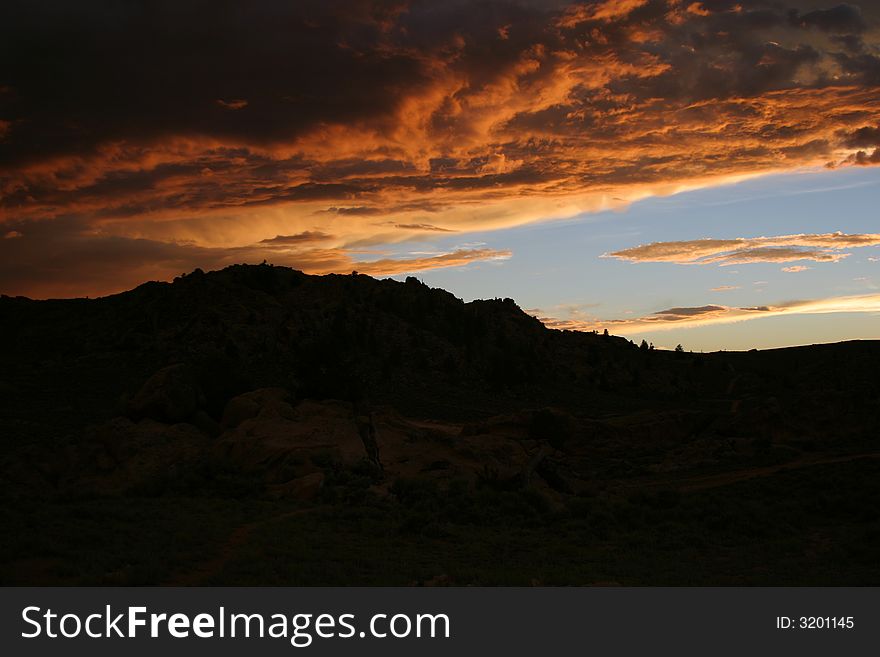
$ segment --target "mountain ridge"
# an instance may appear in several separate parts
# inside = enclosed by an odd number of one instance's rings
[[[857,556],[841,582],[876,576],[876,563],[857,550],[862,533],[875,531],[877,518],[864,515],[876,493],[880,412],[880,340],[760,351],[701,354],[643,349],[620,337],[549,329],[508,299],[468,302],[409,278],[403,282],[352,275],[311,276],[282,267],[237,265],[211,274],[197,270],[170,283],[147,283],[128,292],[97,299],[51,300],[0,298],[0,433],[0,518],[11,530],[0,544],[0,582],[150,583],[195,580],[186,571],[219,583],[402,583],[439,580],[461,583],[528,583],[533,566],[526,563],[498,571],[488,546],[507,541],[526,554],[552,543],[565,555],[575,548],[559,536],[579,536],[589,567],[563,560],[538,577],[561,583],[619,580],[631,583],[692,581],[692,574],[676,569],[663,528],[673,524],[710,568],[699,581],[713,581],[732,560],[740,564],[731,582],[780,582],[760,574],[767,549],[784,559],[789,535],[810,546],[816,532],[835,536]],[[243,555],[225,555],[222,573],[187,553],[158,564],[163,548],[138,520],[144,512],[164,531],[185,533],[200,555],[234,535],[290,524],[313,533],[327,554],[309,556],[310,541],[254,535],[254,550],[284,550],[291,560],[314,559],[320,573],[353,553],[334,536],[361,529],[351,540],[366,542],[359,559],[368,564],[392,535],[403,560],[368,576],[348,572],[342,580],[292,569],[250,574]],[[673,574],[650,574],[651,550],[632,577],[616,575],[635,531],[664,555],[656,558]],[[822,583],[822,560],[807,550],[791,579]],[[111,529],[122,543],[79,551],[83,522],[104,538]],[[811,501],[824,524],[819,531],[803,518],[803,505],[791,508],[790,490]],[[41,517],[51,541],[35,548],[26,526]],[[33,553],[53,564],[47,573],[34,566]],[[474,554],[466,557],[457,541],[475,541]],[[766,538],[752,547],[751,521]],[[421,545],[440,566],[422,565]],[[747,556],[731,556],[732,544]],[[69,575],[72,563],[84,574]]]

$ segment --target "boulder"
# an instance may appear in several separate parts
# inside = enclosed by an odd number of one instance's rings
[[[226,403],[222,415],[221,424],[223,428],[228,429],[236,428],[243,422],[258,416],[262,413],[290,417],[294,414],[290,402],[290,394],[284,388],[263,388],[239,395],[231,399]]]
[[[191,418],[189,422],[209,437],[215,438],[222,433],[222,426],[214,420],[208,413],[203,410],[198,410]]]
[[[251,401],[260,407],[256,415],[242,421],[219,437],[213,449],[216,462],[222,467],[258,477],[270,484],[279,484],[315,471],[316,468],[351,467],[368,458],[352,412],[351,405],[340,402],[325,402],[307,401],[293,407],[267,391],[256,391],[230,408],[230,423],[234,423],[233,412],[252,412]]]
[[[170,424],[186,421],[199,409],[204,400],[195,375],[190,367],[184,364],[175,364],[163,368],[151,376],[128,403],[126,416],[136,421],[146,418]]]
[[[87,429],[82,441],[70,455],[70,465],[62,483],[62,488],[71,493],[110,495],[132,492],[160,492],[176,480],[180,480],[201,467],[210,439],[195,426],[183,423],[168,425],[147,418],[137,423],[125,418],[116,418],[105,423]]]
[[[305,501],[314,499],[323,487],[325,480],[325,475],[321,472],[315,472],[294,479],[282,484],[272,485],[268,487],[268,494],[275,499],[292,499]]]
[[[409,479],[430,479],[440,483],[452,480],[465,480],[476,482],[490,478],[502,481],[512,481],[519,478],[529,462],[531,452],[526,448],[528,427],[510,417],[498,418],[481,425],[475,425],[463,431],[459,426],[437,422],[420,422],[389,414],[379,414],[376,420],[378,448],[387,482],[398,478]]]

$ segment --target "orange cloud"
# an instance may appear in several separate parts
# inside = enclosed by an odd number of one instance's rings
[[[332,236],[314,232],[294,235],[281,235],[242,247],[207,247],[185,242],[166,242],[110,236],[84,236],[80,234],[36,236],[27,234],[0,241],[0,280],[4,281],[3,293],[37,298],[81,296],[86,289],[92,297],[125,291],[148,280],[166,280],[196,268],[219,269],[233,264],[266,262],[295,268],[311,274],[348,273],[354,270],[375,276],[386,276],[474,264],[480,262],[498,262],[511,258],[512,252],[487,248],[460,248],[452,251],[428,254],[411,253],[392,258],[374,250],[337,248],[324,245]]]
[[[330,3],[252,3],[231,22],[223,13],[178,12],[146,24],[123,12],[91,19],[87,5],[74,27],[65,12],[25,7],[33,27],[7,36],[17,87],[0,87],[0,98],[21,115],[0,118],[0,228],[28,235],[30,225],[55,222],[76,227],[80,239],[108,237],[230,249],[317,230],[328,236],[320,246],[337,250],[410,240],[415,232],[485,231],[623,206],[637,200],[770,173],[814,167],[876,164],[880,119],[880,62],[876,32],[852,9],[801,13],[797,0],[773,4],[758,12],[720,0],[709,3],[609,0],[579,3],[368,3],[346,0]],[[766,251],[745,250],[738,261],[787,261],[791,245],[765,245]],[[177,38],[161,39],[165,31],[215,35],[197,50]],[[59,48],[59,38],[74,29],[92,49]],[[812,260],[834,260],[844,256],[835,248],[816,244]],[[148,38],[163,45],[147,53],[136,47]],[[107,51],[117,55],[96,62],[90,53]]]
[[[709,16],[711,13],[699,2],[693,2],[687,6],[687,12],[699,16]]]
[[[663,262],[679,264],[717,264],[722,266],[760,262],[784,262],[802,260],[812,260],[818,262],[836,262],[851,255],[840,250],[880,245],[880,234],[847,234],[836,232],[824,234],[803,234],[768,237],[724,239],[704,239],[684,241],[657,242],[630,248],[608,254],[604,257],[616,258],[633,262]],[[788,267],[783,271],[800,271],[805,268]]]
[[[559,26],[568,28],[575,27],[583,23],[591,21],[610,21],[625,18],[634,10],[647,4],[647,0],[605,0],[577,5],[566,10],[558,22]]]
[[[880,294],[872,294],[801,301],[792,301],[779,304],[750,307],[734,307],[719,305],[671,308],[638,318],[607,320],[560,319],[536,315],[548,327],[567,330],[592,331],[607,329],[612,333],[624,336],[643,333],[647,331],[660,331],[718,324],[724,324],[785,315],[799,315],[841,313],[880,313]]]
[[[392,259],[388,258],[372,261],[360,261],[353,263],[360,273],[385,276],[422,271],[433,269],[462,266],[479,261],[493,261],[506,260],[512,256],[511,251],[501,251],[482,248],[484,249],[460,249],[453,252],[418,258],[406,259]]]

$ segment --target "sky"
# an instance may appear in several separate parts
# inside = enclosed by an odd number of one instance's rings
[[[745,236],[798,236],[789,242],[806,242],[804,235],[824,236],[826,245],[846,241],[836,234],[864,236],[878,230],[877,203],[880,198],[880,169],[859,167],[832,171],[808,171],[768,176],[676,195],[642,200],[622,210],[583,214],[574,218],[467,236],[469,244],[458,243],[455,237],[404,246],[410,252],[443,252],[478,245],[512,253],[508,258],[418,273],[418,277],[429,285],[462,292],[465,298],[514,297],[523,308],[559,328],[608,331],[640,342],[643,338],[661,348],[674,348],[678,343],[693,351],[763,348],[844,340],[880,338],[880,237],[874,236],[866,246],[839,248],[799,246],[791,253],[767,252],[765,245],[752,249],[759,261],[698,263],[669,261],[632,261],[610,255],[644,245],[678,243],[704,245],[707,233],[720,240],[736,240]],[[857,309],[845,313],[830,311],[854,303]],[[766,310],[743,312],[738,309],[759,307]],[[737,245],[740,260],[746,251]],[[677,308],[675,315],[662,312]]]
[[[413,275],[465,298],[510,297],[551,327],[605,331],[669,348],[679,344],[694,350],[762,348],[880,336],[880,187],[880,3],[779,0],[418,1],[410,0],[119,2],[6,1],[0,10],[0,293],[38,298],[100,296],[190,271],[263,260],[313,273],[358,271],[380,277]]]

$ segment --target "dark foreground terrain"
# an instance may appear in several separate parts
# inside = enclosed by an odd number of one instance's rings
[[[316,277],[264,264],[190,275],[101,299],[42,301],[3,297],[0,306],[0,584],[452,584],[757,584],[880,585],[880,342],[859,342],[747,353],[690,354],[643,350],[621,338],[547,330],[508,299],[464,303],[442,290],[356,275]]]

